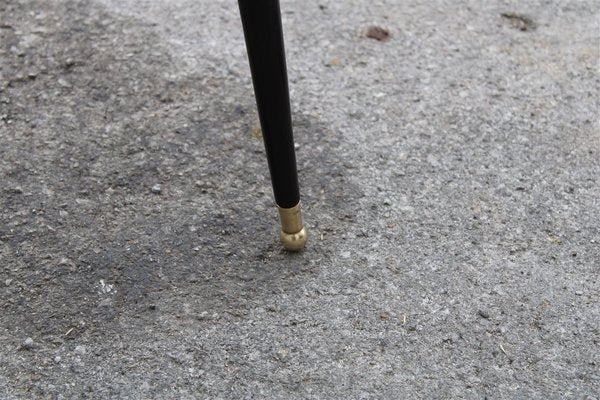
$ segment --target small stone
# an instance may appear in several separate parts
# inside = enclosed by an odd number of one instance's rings
[[[59,78],[57,82],[60,86],[66,88],[70,88],[71,86],[71,84],[69,82],[62,78]]]
[[[11,284],[13,280],[11,279],[6,279],[5,281],[5,285],[7,286],[11,286],[9,285]]]
[[[444,343],[445,342],[450,343],[454,343],[458,341],[460,337],[459,336],[457,333],[453,332],[447,335],[442,339]]]
[[[151,192],[155,194],[161,194],[162,191],[161,186],[160,184],[156,184],[151,188]]]
[[[376,26],[373,26],[369,27],[365,35],[366,37],[377,40],[378,41],[384,41],[388,40],[390,35],[388,31],[386,29]]]
[[[483,310],[479,310],[477,314],[483,318],[488,319],[490,318],[490,314],[487,311]]]
[[[26,338],[21,347],[26,350],[30,350],[33,348],[34,342],[32,338],[31,337],[27,337],[29,338]]]
[[[386,198],[385,200],[384,198],[383,205],[390,206],[392,203],[390,199],[388,198]]]
[[[281,348],[276,351],[276,358],[280,361],[284,361],[287,359],[289,355],[289,351],[285,349],[281,349]]]
[[[79,354],[82,355],[86,354],[86,350],[85,346],[81,345],[79,345],[75,347],[74,351]]]
[[[197,317],[198,320],[206,320],[210,318],[209,315],[210,314],[206,311],[202,311]]]
[[[54,357],[53,361],[58,364],[61,360],[61,357],[57,355],[57,356]]]
[[[64,266],[73,267],[75,266],[74,262],[68,258],[64,257],[62,257],[59,261],[58,265],[60,266]]]
[[[576,292],[575,290],[575,295],[579,296],[583,295],[583,291],[579,290],[577,290]]]

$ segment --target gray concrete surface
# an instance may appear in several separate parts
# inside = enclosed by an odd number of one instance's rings
[[[303,203],[312,238],[302,254],[284,254],[277,243],[277,222],[260,135],[238,13],[235,1],[3,0],[0,11],[0,399],[128,399],[600,399],[600,247],[599,4],[593,0],[282,1]],[[387,42],[365,37],[364,32],[374,24],[390,31]]]

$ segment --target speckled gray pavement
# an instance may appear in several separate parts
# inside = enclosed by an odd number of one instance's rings
[[[600,63],[600,4],[594,0],[468,0],[282,1],[302,200],[311,237],[306,251],[287,255],[276,242],[278,228],[236,1],[2,0],[0,4],[0,399],[600,399]],[[389,40],[379,41],[364,35],[371,25],[389,30]]]

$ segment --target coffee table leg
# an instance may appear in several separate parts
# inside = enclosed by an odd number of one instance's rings
[[[307,240],[307,232],[302,223],[298,182],[292,126],[284,46],[280,13],[279,0],[238,0],[258,110],[276,204],[279,209],[281,228],[280,238],[285,249],[295,251],[303,248]]]

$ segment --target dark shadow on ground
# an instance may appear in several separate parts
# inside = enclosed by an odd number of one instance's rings
[[[307,250],[296,255],[283,252],[277,241],[278,224],[261,139],[252,134],[257,123],[251,88],[198,71],[198,75],[165,80],[175,63],[163,49],[148,46],[155,41],[140,36],[144,28],[127,37],[127,26],[142,22],[126,21],[102,11],[90,18],[76,3],[68,2],[46,7],[46,13],[64,18],[66,31],[50,31],[31,56],[15,57],[11,65],[16,70],[31,68],[42,71],[36,78],[11,82],[28,102],[13,101],[7,110],[14,124],[2,141],[2,174],[7,178],[1,202],[3,212],[0,228],[3,278],[13,283],[3,290],[2,324],[17,337],[27,336],[56,345],[79,336],[118,333],[122,315],[138,315],[127,324],[149,325],[159,312],[177,313],[186,299],[194,298],[193,311],[200,316],[206,309],[241,313],[271,294],[289,290],[335,253],[337,238],[351,220],[361,191],[346,174],[336,150],[342,145],[342,137],[311,117],[298,113],[295,117],[296,138],[299,145],[299,168],[307,223],[313,233]],[[19,40],[12,30],[3,31],[10,44]],[[320,233],[332,235],[326,248],[320,245]],[[14,10],[25,24],[27,16]]]

